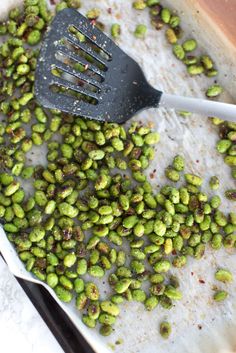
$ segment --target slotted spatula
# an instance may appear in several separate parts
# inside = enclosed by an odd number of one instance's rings
[[[183,97],[163,93],[149,85],[139,65],[125,53],[108,37],[96,27],[94,21],[89,20],[73,9],[65,9],[58,13],[54,19],[47,33],[42,46],[36,70],[35,93],[38,102],[45,107],[97,120],[122,123],[128,120],[136,113],[146,108],[161,106],[203,114],[207,116],[217,116],[224,119],[236,122],[236,105],[223,103],[201,99]]]

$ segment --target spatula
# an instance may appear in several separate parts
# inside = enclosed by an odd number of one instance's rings
[[[200,99],[177,96],[164,93],[153,88],[147,81],[139,65],[118,47],[114,42],[95,26],[95,22],[89,20],[73,9],[65,9],[58,13],[49,28],[42,46],[36,70],[35,93],[38,102],[45,107],[97,120],[123,123],[129,119],[138,112],[146,108],[161,106],[203,114],[207,117],[214,116],[236,122],[236,105]]]

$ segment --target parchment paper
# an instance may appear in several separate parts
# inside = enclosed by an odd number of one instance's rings
[[[236,278],[235,254],[225,250],[214,252],[208,248],[203,259],[199,261],[191,259],[183,270],[173,270],[181,281],[181,287],[184,297],[181,302],[177,302],[175,307],[169,311],[165,310],[158,306],[153,312],[147,312],[142,305],[134,302],[121,304],[121,313],[114,327],[115,331],[112,336],[105,338],[100,336],[97,331],[89,329],[81,323],[80,314],[76,310],[73,303],[68,305],[58,302],[91,344],[96,352],[103,353],[110,351],[132,353],[178,353],[187,352],[195,353],[236,352],[235,331],[236,327],[235,282],[229,285],[220,285],[214,281],[214,273],[218,267],[230,268]],[[112,23],[119,22],[122,27],[122,34],[118,44],[139,62],[152,85],[166,92],[198,97],[202,97],[211,80],[201,77],[191,78],[186,74],[184,66],[174,58],[170,47],[166,42],[163,31],[158,32],[151,28],[147,11],[133,11],[132,6],[132,1],[112,0],[83,0],[82,13],[94,6],[102,9],[101,21],[105,23],[108,33]],[[232,203],[228,203],[223,196],[224,189],[233,187],[233,181],[230,175],[230,170],[223,162],[222,156],[216,153],[215,144],[218,138],[216,128],[204,117],[196,115],[186,118],[181,117],[173,111],[161,109],[157,110],[151,109],[136,116],[132,119],[144,122],[152,122],[161,135],[161,141],[156,148],[156,157],[147,171],[147,176],[156,168],[156,178],[151,180],[155,190],[166,181],[164,174],[164,168],[169,164],[176,153],[182,153],[186,159],[186,171],[197,173],[206,179],[202,189],[205,190],[210,176],[215,175],[219,176],[221,183],[219,193],[223,200],[221,208],[225,212],[236,209]],[[0,228],[0,249],[8,264],[10,269],[14,274],[32,281],[37,281],[24,270],[24,266],[17,257],[13,249]],[[159,323],[164,319],[169,319],[174,329],[169,340],[165,341],[159,336]],[[217,284],[219,288],[226,288],[230,295],[226,302],[216,304],[212,299],[213,292],[212,286]],[[148,32],[145,40],[134,39],[133,32],[138,23],[145,23],[148,27]],[[41,149],[37,148],[34,155],[28,155],[40,164],[39,158],[44,154]],[[8,6],[10,1],[1,1],[0,6]],[[227,101],[229,96],[225,93],[220,99]],[[112,14],[107,13],[108,8],[112,8]],[[47,287],[51,294],[56,298],[52,290]],[[205,284],[198,281],[204,280]]]

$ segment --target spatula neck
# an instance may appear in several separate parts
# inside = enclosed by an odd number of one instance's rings
[[[145,90],[145,93],[143,97],[145,105],[146,108],[157,107],[158,107],[162,96],[162,92],[157,90],[151,86],[149,85],[148,85]]]

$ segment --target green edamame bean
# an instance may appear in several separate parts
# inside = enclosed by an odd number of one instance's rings
[[[216,302],[220,302],[225,300],[228,296],[228,293],[225,291],[218,291],[214,294],[213,298]]]
[[[192,174],[186,174],[184,175],[185,177],[186,182],[192,185],[197,186],[201,186],[202,182],[202,180],[199,176]]]
[[[46,278],[47,283],[51,288],[55,288],[58,284],[58,276],[54,273],[49,273]]]
[[[196,40],[192,39],[190,39],[186,40],[183,44],[183,48],[185,52],[189,52],[193,51],[197,48],[197,44]]]
[[[147,31],[147,26],[143,24],[140,24],[136,26],[134,34],[135,36],[136,37],[140,39],[144,39]]]
[[[86,259],[80,259],[79,261],[78,259],[77,267],[77,271],[78,275],[84,275],[87,271],[87,263]]]
[[[96,324],[96,320],[90,317],[91,316],[83,315],[82,318],[82,322],[87,326],[90,328],[95,328]]]
[[[110,301],[104,301],[100,304],[102,311],[103,311],[113,316],[118,316],[120,312],[120,311],[117,305]]]
[[[206,96],[209,97],[215,97],[221,94],[223,90],[223,89],[220,85],[216,85],[216,84],[211,86],[207,89],[206,94]]]
[[[173,52],[177,59],[182,60],[185,58],[185,52],[183,48],[180,44],[175,44],[173,47]]]
[[[153,267],[155,271],[156,272],[160,273],[164,272],[168,272],[170,268],[170,262],[167,260],[161,260],[157,262],[156,262]]]
[[[58,285],[54,288],[55,292],[60,300],[67,303],[71,301],[72,300],[72,296],[71,292],[62,287],[63,286]]]
[[[118,38],[120,36],[121,32],[121,28],[120,24],[116,23],[113,23],[115,24],[112,24],[111,29],[111,34],[113,38]]]
[[[166,322],[162,322],[160,325],[160,332],[161,336],[165,339],[168,339],[171,333],[171,327],[170,323]]]
[[[86,305],[87,305],[88,299],[88,298],[84,292],[81,292],[81,294],[80,292],[76,298],[76,308],[79,310],[83,310]]]
[[[215,279],[221,282],[225,283],[232,282],[233,278],[232,273],[228,270],[223,269],[219,269],[215,274]]]
[[[79,278],[76,278],[74,282],[74,289],[77,294],[82,293],[84,291],[85,285],[83,279]]]
[[[151,311],[155,309],[155,308],[158,304],[158,298],[155,296],[152,296],[148,297],[145,301],[145,306],[146,310]]]
[[[85,285],[85,293],[88,299],[95,301],[97,301],[99,298],[99,290],[97,286],[93,283],[91,282],[87,282]]]
[[[182,299],[182,293],[177,289],[170,285],[166,286],[164,293],[167,297],[174,300],[178,300]]]
[[[109,314],[105,313],[101,313],[99,317],[99,319],[98,319],[101,324],[112,325],[115,323],[116,319],[117,318]]]
[[[101,326],[99,332],[102,336],[109,336],[112,332],[112,327],[109,325],[108,325],[105,324]]]
[[[105,272],[104,272],[103,268],[98,265],[93,265],[89,267],[88,272],[91,276],[100,278],[104,276]]]
[[[171,13],[169,9],[167,8],[163,8],[161,12],[161,18],[164,23],[168,24],[170,21],[171,17]]]

